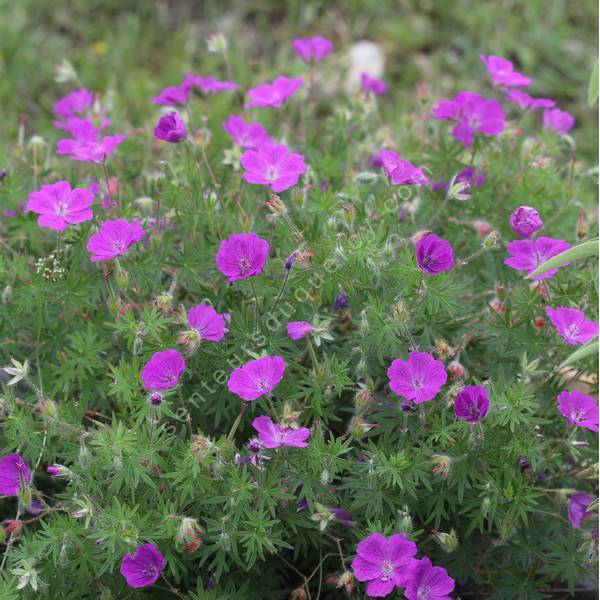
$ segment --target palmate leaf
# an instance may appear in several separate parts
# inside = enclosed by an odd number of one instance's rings
[[[540,265],[531,273],[526,276],[525,279],[532,279],[564,264],[578,259],[587,258],[593,256],[598,256],[598,239],[594,239],[583,243],[569,249],[553,257],[549,260]]]

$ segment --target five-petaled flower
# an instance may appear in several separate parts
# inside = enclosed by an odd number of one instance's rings
[[[235,143],[242,148],[247,149],[256,149],[266,143],[273,143],[267,131],[263,125],[259,123],[246,123],[241,117],[234,115],[230,115],[223,123],[223,128]]]
[[[230,314],[219,314],[212,306],[205,304],[199,304],[188,310],[187,314],[188,324],[198,334],[200,341],[204,340],[214,342],[218,342],[222,340],[225,334],[229,331],[226,324],[230,319]]]
[[[418,240],[415,250],[417,261],[419,268],[429,275],[434,275],[451,270],[454,265],[454,260],[453,249],[449,242],[440,238],[436,234],[430,233]]]
[[[568,514],[568,518],[572,526],[577,529],[580,529],[582,524],[585,519],[593,515],[593,512],[586,510],[595,499],[590,495],[582,492],[576,492],[569,498],[567,510]]]
[[[217,93],[236,90],[238,86],[234,81],[218,80],[211,76],[200,76],[191,74],[187,74],[182,86],[189,89],[196,88],[205,93]]]
[[[404,594],[408,600],[450,600],[450,593],[454,590],[455,582],[447,573],[443,567],[432,565],[430,558],[425,557],[418,560],[414,560],[411,565],[410,575],[406,587]]]
[[[555,308],[547,307],[546,313],[559,335],[570,345],[585,344],[599,335],[599,322],[586,320],[584,312],[576,308],[560,307]]]
[[[475,423],[481,421],[487,414],[490,406],[487,389],[482,386],[465,386],[460,391],[456,397],[454,403],[455,414],[458,419],[466,421],[470,423]]]
[[[527,239],[514,241],[507,245],[507,250],[511,257],[504,260],[504,264],[516,270],[525,270],[529,274],[533,272],[539,266],[553,257],[571,248],[571,244],[562,240],[546,237],[539,237],[536,241]],[[558,267],[533,277],[534,280],[539,280],[551,278],[557,273]],[[561,267],[567,266],[568,263],[564,263]]]
[[[148,391],[158,391],[173,388],[178,384],[179,380],[185,369],[185,361],[178,351],[171,349],[156,352],[145,365],[140,374],[143,384],[144,389]]]
[[[259,359],[252,360],[237,368],[232,372],[227,383],[229,391],[237,395],[245,401],[250,402],[255,400],[265,395],[270,394],[282,379],[286,368],[285,362],[281,356],[265,356]]]
[[[360,581],[367,582],[366,591],[367,595],[373,597],[381,597],[389,595],[396,587],[404,587],[408,581],[413,558],[417,551],[416,543],[407,539],[403,534],[395,534],[388,538],[379,533],[373,533],[359,543],[357,549],[357,554],[352,563],[353,575]]]
[[[391,389],[396,393],[407,400],[411,400],[418,404],[431,400],[436,396],[447,380],[447,374],[443,363],[435,359],[429,354],[425,352],[411,351],[407,361],[398,358],[393,361],[387,372]]]
[[[543,128],[549,130],[559,133],[566,134],[572,129],[575,123],[575,118],[569,112],[556,108],[550,108],[543,111]]]
[[[56,102],[53,106],[53,112],[59,117],[63,119],[67,119],[71,117],[81,116],[93,107],[94,101],[94,93],[87,89],[83,88],[72,92],[71,92]]]
[[[96,129],[90,120],[84,120],[79,122],[76,128],[70,132],[75,137],[72,139],[62,139],[57,142],[56,152],[60,155],[70,155],[70,159],[79,161],[92,162],[98,164],[104,162],[127,137],[121,134],[101,137],[98,129]]]
[[[249,149],[245,151],[240,160],[245,170],[244,178],[247,182],[258,185],[267,185],[276,193],[284,191],[298,183],[300,175],[306,172],[307,167],[301,154],[290,152],[285,145],[280,144],[264,143],[257,150]]]
[[[294,51],[305,63],[315,62],[319,62],[332,51],[333,45],[331,41],[321,36],[317,36],[310,38],[298,38],[292,41],[292,46]]]
[[[486,56],[482,54],[479,56],[486,67],[494,82],[500,86],[509,87],[525,87],[531,85],[531,79],[516,71],[511,61],[496,55]]]
[[[92,206],[94,198],[93,192],[86,188],[76,188],[72,189],[68,181],[60,181],[53,184],[45,185],[29,195],[26,205],[26,209],[39,215],[37,222],[39,226],[49,228],[56,231],[64,231],[71,225],[91,220],[93,216]]]
[[[123,557],[121,565],[121,573],[126,580],[128,585],[133,588],[140,588],[149,586],[155,583],[158,579],[165,565],[165,561],[164,557],[161,553],[151,542],[136,549],[134,554],[127,554]]]
[[[385,149],[382,149],[379,154],[384,169],[389,178],[392,185],[419,185],[428,184],[429,182],[422,169],[401,158],[396,152]]]
[[[303,427],[294,429],[274,423],[269,416],[259,416],[253,420],[252,425],[257,432],[261,443],[265,448],[272,449],[278,448],[282,446],[299,447],[308,447],[306,440],[310,435],[310,429]]]
[[[218,268],[227,278],[230,283],[258,275],[262,272],[269,253],[269,245],[267,241],[261,238],[254,232],[233,234],[225,240],[221,241],[215,260]]]
[[[366,73],[361,73],[361,87],[362,91],[368,94],[371,93],[376,96],[384,95],[388,91],[388,87],[386,83],[382,80],[375,77],[371,77]]]
[[[290,97],[296,93],[303,83],[303,78],[290,78],[283,76],[279,76],[271,83],[261,84],[256,87],[249,90],[247,96],[249,100],[244,107],[269,107],[278,108],[282,106]]]
[[[132,245],[140,241],[146,234],[138,221],[130,222],[124,219],[117,219],[104,222],[97,233],[91,236],[87,244],[86,248],[92,255],[90,259],[93,262],[105,261],[114,259],[125,254]]]
[[[153,98],[153,103],[155,104],[167,106],[181,106],[188,103],[190,92],[190,86],[184,83],[178,86],[170,86],[161,90],[158,96]]]
[[[29,468],[20,454],[16,453],[3,456],[0,460],[0,495],[5,496],[15,496],[26,487],[28,486],[31,480],[31,474]]]
[[[567,420],[570,424],[588,429],[595,432],[599,432],[599,410],[598,405],[593,398],[578,391],[562,391],[557,398],[557,407],[559,411]]]

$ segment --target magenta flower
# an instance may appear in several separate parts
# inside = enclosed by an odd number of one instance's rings
[[[79,115],[80,116],[93,107],[94,101],[94,94],[89,90],[82,88],[68,94],[56,102],[53,106],[53,111],[59,118],[66,119]]]
[[[539,266],[551,258],[571,248],[571,244],[562,240],[545,237],[541,237],[536,240],[519,240],[508,243],[507,250],[511,257],[504,260],[504,264],[516,270],[522,270],[527,271],[529,275]],[[547,272],[532,278],[538,280],[551,278],[557,273],[558,267]],[[567,262],[560,267],[567,266]]]
[[[148,391],[158,391],[173,388],[178,384],[179,380],[185,369],[185,362],[180,353],[176,350],[169,349],[154,353],[150,359],[143,368],[140,374],[143,384],[144,389]]]
[[[32,192],[29,196],[26,205],[26,209],[39,215],[37,223],[41,227],[45,227],[57,231],[65,231],[69,225],[76,224],[91,220],[93,216],[92,206],[94,198],[93,192],[85,188],[71,188],[68,181],[60,181],[53,184],[42,186],[39,191]]]
[[[487,389],[482,386],[465,386],[460,391],[456,397],[454,403],[455,414],[458,419],[473,423],[480,421],[487,415],[490,406]]]
[[[562,391],[557,398],[558,403],[557,406],[559,411],[564,416],[570,424],[588,429],[595,432],[599,432],[599,410],[596,401],[592,398],[578,391]]]
[[[282,446],[299,447],[307,447],[308,443],[305,441],[310,435],[310,429],[303,427],[294,429],[275,424],[269,416],[261,416],[254,419],[252,423],[253,428],[258,432],[259,440],[265,448],[272,449],[278,448]]]
[[[390,179],[391,185],[417,185],[428,184],[429,181],[421,168],[416,167],[409,162],[404,160],[396,153],[390,150],[382,149],[380,152],[383,168]]]
[[[509,223],[513,231],[519,236],[525,238],[530,238],[532,235],[543,227],[543,222],[540,217],[538,211],[531,207],[527,206],[519,206],[510,216]]]
[[[408,582],[411,564],[418,548],[415,543],[409,540],[402,534],[396,534],[388,538],[379,533],[373,533],[359,543],[357,549],[357,554],[352,563],[352,569],[357,580],[367,582],[366,592],[369,597],[381,597],[389,595],[396,587],[404,587]]]
[[[317,36],[310,38],[297,38],[292,43],[292,47],[294,51],[304,62],[309,63],[314,61],[315,63],[320,61],[332,51],[333,45],[331,41],[321,36]]]
[[[584,312],[575,308],[557,307],[556,309],[547,306],[546,313],[559,335],[570,345],[585,344],[599,335],[599,326],[598,322],[585,320],[585,316]]]
[[[384,95],[388,90],[388,86],[383,80],[370,76],[366,73],[361,73],[361,88],[363,92],[368,93],[373,93],[373,95],[378,96]]]
[[[576,492],[569,498],[568,505],[568,518],[572,526],[577,529],[580,529],[583,521],[587,518],[593,515],[593,512],[588,512],[587,509],[590,504],[594,501],[594,497],[588,494],[580,492]]]
[[[218,268],[227,278],[229,282],[233,282],[246,279],[261,274],[269,253],[269,243],[254,233],[237,233],[222,241],[215,257],[215,261]]]
[[[117,219],[104,222],[97,233],[90,237],[86,247],[92,255],[90,261],[95,262],[110,260],[116,258],[125,254],[132,245],[140,241],[146,234],[138,221],[129,222],[124,219]]]
[[[458,120],[453,130],[453,137],[467,148],[472,146],[475,132],[488,136],[495,136],[501,134],[505,127],[505,112],[500,102],[494,99],[485,99],[481,95],[466,91],[457,94],[453,100],[443,100],[432,109],[432,117],[439,120]]]
[[[89,129],[98,132],[100,132],[111,124],[110,118],[102,117],[98,120],[98,125],[95,124],[93,120],[89,118],[70,117],[63,121],[53,121],[53,125],[59,129],[66,131],[70,135],[76,138],[81,135],[81,131]]]
[[[447,380],[447,374],[443,363],[433,358],[429,353],[413,351],[409,353],[408,362],[397,358],[392,362],[387,372],[390,383],[390,387],[395,393],[408,400],[412,400],[417,404],[432,400],[438,393]]]
[[[158,122],[154,130],[154,136],[160,140],[171,143],[178,143],[186,139],[187,135],[187,129],[184,122],[174,110],[168,114],[161,117]]]
[[[31,480],[31,473],[23,458],[17,452],[3,456],[0,460],[0,495],[5,496],[17,496],[21,490],[28,486]]]
[[[89,120],[83,120],[72,133],[75,135],[74,139],[62,139],[58,141],[56,152],[60,155],[70,155],[71,160],[85,161],[99,164],[105,161],[123,141],[128,138],[124,135],[120,135],[108,136],[101,138],[98,130],[93,127],[93,123]]]
[[[256,360],[252,360],[237,368],[231,374],[227,383],[229,391],[237,395],[244,400],[250,402],[255,400],[260,397],[271,393],[283,377],[286,367],[285,363],[282,357],[278,356],[271,357],[265,356]]]
[[[470,189],[482,187],[485,183],[486,179],[484,172],[471,165],[458,173],[454,179],[454,183],[461,183],[466,184],[469,186],[460,193],[470,195]],[[431,183],[432,192],[441,190],[447,192],[450,186],[450,180],[439,180]]]
[[[235,82],[226,80],[220,81],[211,76],[202,77],[202,76],[187,74],[182,86],[185,86],[189,89],[195,87],[206,93],[216,93],[236,90],[238,86]]]
[[[569,112],[555,108],[553,109],[545,109],[543,115],[543,128],[545,129],[554,131],[560,133],[568,133],[573,127],[575,123],[575,118]]]
[[[250,101],[245,104],[245,107],[269,107],[278,108],[282,106],[290,97],[296,93],[303,83],[303,78],[288,78],[284,76],[278,76],[271,84],[262,84],[248,91],[247,96]]]
[[[47,467],[47,472],[52,476],[61,477],[65,477],[70,475],[70,470],[66,466],[58,464],[54,464]]]
[[[153,98],[153,103],[159,105],[171,106],[175,107],[187,104],[190,92],[190,87],[184,83],[178,86],[170,86],[161,90],[158,96]]]
[[[225,324],[229,319],[229,315],[223,315],[218,313],[212,306],[205,304],[199,304],[188,310],[187,314],[188,324],[191,328],[197,331],[201,340],[205,340],[213,342],[218,342],[222,340],[225,334],[229,331]]]
[[[433,566],[429,558],[425,557],[419,560],[414,560],[411,567],[410,576],[406,585],[405,595],[408,600],[451,600],[450,593],[454,590],[455,582],[447,573],[443,567]]]
[[[479,56],[486,67],[494,82],[499,85],[509,87],[524,87],[531,85],[531,79],[514,70],[513,64],[508,60],[495,55],[486,56],[482,54]]]
[[[516,89],[512,89],[510,90],[503,90],[507,100],[511,103],[515,104],[525,111],[527,109],[532,110],[552,108],[557,104],[553,100],[544,98],[534,98],[522,90]]]
[[[164,557],[158,549],[152,544],[148,543],[136,549],[134,554],[126,554],[122,560],[120,572],[125,578],[129,586],[133,588],[140,588],[149,586],[155,583],[158,579],[165,565],[165,561]]]
[[[256,150],[249,149],[245,151],[240,160],[245,170],[244,179],[250,183],[260,185],[269,185],[274,192],[279,193],[297,184],[301,174],[306,172],[307,168],[302,155],[298,153],[291,153],[285,145],[279,144],[265,143]]]
[[[293,340],[298,340],[309,336],[313,332],[315,328],[311,323],[302,321],[296,322],[289,322],[286,326],[286,330],[289,337]]]
[[[437,235],[430,233],[419,240],[416,245],[416,255],[418,266],[429,275],[434,275],[451,270],[454,265],[454,260],[453,249],[449,242],[438,237]]]
[[[266,129],[259,123],[247,123],[240,117],[233,115],[223,122],[223,128],[236,144],[245,149],[256,149],[266,143],[273,143]]]

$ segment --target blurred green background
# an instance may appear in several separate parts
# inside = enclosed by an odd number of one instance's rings
[[[465,89],[491,93],[491,86],[479,58],[480,52],[500,54],[509,58],[534,79],[531,93],[556,99],[560,107],[574,113],[577,119],[576,138],[579,157],[595,161],[597,149],[597,111],[586,106],[587,86],[597,51],[598,3],[594,0],[498,0],[490,3],[477,0],[403,0],[333,1],[277,0],[211,1],[119,0],[0,0],[0,139],[5,153],[14,142],[21,114],[27,116],[27,135],[50,132],[51,104],[71,87],[54,82],[53,66],[68,58],[76,67],[82,84],[97,91],[115,90],[114,100],[120,118],[137,127],[155,110],[149,100],[162,86],[180,83],[184,70],[220,76],[217,59],[206,51],[206,36],[218,30],[228,35],[233,75],[240,84],[257,83],[256,69],[289,72],[293,64],[290,43],[294,36],[322,34],[334,40],[338,57],[342,57],[351,43],[365,38],[380,43],[386,54],[386,78],[393,91],[385,98],[383,110],[387,119],[413,101],[417,81],[426,80],[435,98]]]

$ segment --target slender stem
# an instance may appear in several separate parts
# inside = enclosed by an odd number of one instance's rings
[[[2,561],[0,565],[0,572],[2,572],[4,568],[8,555],[11,549],[15,539],[14,532],[12,532],[6,546]],[[20,513],[21,509],[19,504],[16,515],[15,521],[18,521],[20,517]]]
[[[319,365],[314,348],[310,339],[308,337],[307,339],[307,343],[309,352],[313,366],[313,368],[315,372],[319,372]]]
[[[204,144],[201,144],[201,154],[203,161],[216,192],[219,193],[220,185],[217,181],[213,171],[209,163],[206,155],[205,148]]]
[[[255,304],[255,331],[259,331],[259,317],[260,319],[259,310],[259,306],[257,293],[254,285],[251,279],[249,279],[249,282],[254,296]]]
[[[159,227],[160,219],[160,197],[156,197],[155,210],[155,224],[154,228],[155,234],[158,234],[160,230],[160,225]]]
[[[236,419],[233,424],[229,433],[227,437],[227,442],[231,442],[240,424],[246,409],[246,403],[242,400],[240,411]]]
[[[290,275],[291,269],[291,268],[286,270],[286,274],[284,280],[277,297],[276,298],[274,303],[267,316],[267,320],[269,318],[274,311],[278,304],[283,294],[287,284]]]
[[[108,171],[107,167],[106,162],[104,159],[101,163],[104,176],[106,191],[109,201],[112,205],[112,197],[110,188],[110,184]]]

